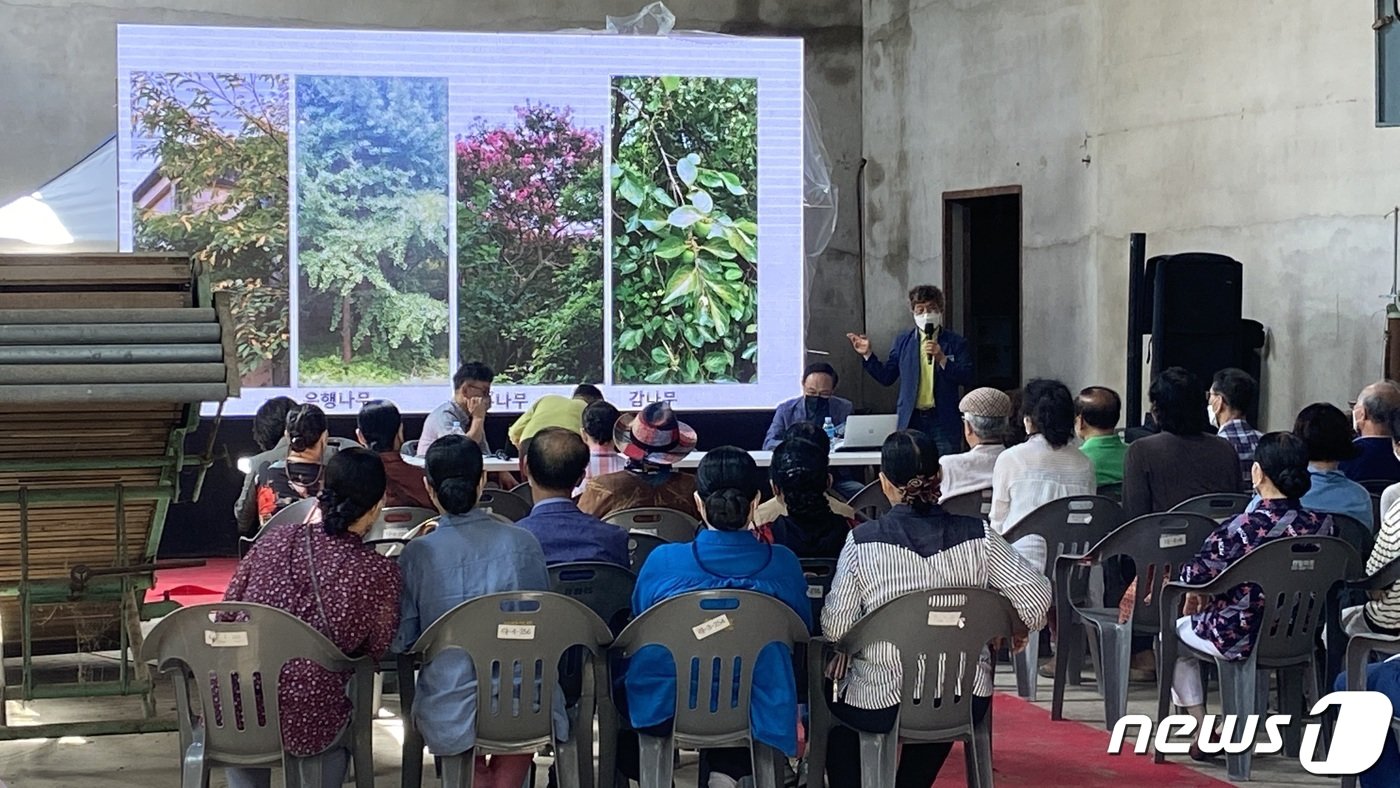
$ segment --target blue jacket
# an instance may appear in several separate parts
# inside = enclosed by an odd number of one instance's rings
[[[895,338],[887,360],[881,362],[875,353],[863,362],[864,368],[876,381],[885,386],[900,382],[897,404],[898,429],[908,428],[917,401],[923,337],[920,329],[912,328]],[[966,340],[958,334],[942,328],[938,341],[948,359],[946,367],[937,370],[934,377],[935,417],[938,423],[952,434],[960,434],[959,388],[973,383],[972,361]]]
[[[1349,478],[1358,482],[1381,480],[1400,482],[1400,461],[1394,453],[1391,437],[1360,437],[1355,439],[1354,444],[1360,451],[1359,457],[1342,462],[1339,469]]]
[[[781,442],[787,429],[794,424],[807,420],[805,405],[805,397],[800,396],[784,401],[778,405],[762,446],[762,450],[772,450]],[[853,411],[853,403],[846,399],[834,396],[829,399],[829,414],[835,426],[842,427]],[[816,423],[821,427],[821,422]]]
[[[630,567],[627,530],[606,523],[594,516],[583,513],[571,499],[554,498],[537,502],[528,516],[515,524],[531,533],[539,540],[547,564],[600,561]]]
[[[692,591],[718,588],[749,590],[776,597],[797,612],[810,631],[812,624],[811,605],[807,597],[807,584],[797,557],[785,547],[768,545],[758,540],[751,531],[726,532],[707,529],[700,532],[692,543],[662,545],[654,550],[643,565],[636,582],[632,605],[635,616],[663,600]],[[796,757],[797,695],[792,659],[787,650],[772,644],[760,653],[752,687],[751,724],[756,739]],[[676,670],[670,653],[656,645],[638,650],[625,671],[626,703],[634,728],[656,727],[673,719],[676,693]]]

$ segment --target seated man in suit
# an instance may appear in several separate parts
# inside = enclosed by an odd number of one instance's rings
[[[586,561],[604,561],[627,567],[629,563],[627,531],[581,511],[571,497],[572,490],[582,482],[589,462],[589,450],[577,433],[563,428],[550,427],[537,432],[529,442],[525,458],[528,477],[535,503],[530,514],[516,524],[535,535],[541,545],[547,564]]]
[[[806,421],[821,427],[829,417],[835,427],[842,428],[854,408],[849,400],[832,395],[839,379],[835,370],[829,363],[818,362],[807,365],[802,378],[803,396],[786,400],[778,405],[762,446],[763,450],[771,450],[784,440],[784,435],[793,424]]]

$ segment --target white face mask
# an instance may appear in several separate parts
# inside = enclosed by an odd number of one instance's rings
[[[1218,429],[1220,426],[1214,409],[1208,404],[1207,407],[1207,411],[1208,421],[1211,427]]]
[[[933,313],[914,314],[914,321],[918,329],[922,331],[928,328],[932,328],[937,329],[941,327],[942,314],[934,311]]]

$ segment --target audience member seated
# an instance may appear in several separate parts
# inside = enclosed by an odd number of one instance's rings
[[[1374,529],[1374,510],[1370,494],[1358,483],[1347,478],[1338,468],[1340,462],[1356,456],[1357,450],[1351,438],[1351,427],[1347,416],[1339,408],[1327,403],[1314,403],[1301,410],[1295,422],[1293,433],[1303,440],[1309,455],[1310,490],[1301,499],[1302,506],[1309,511],[1350,516],[1369,528]],[[1250,512],[1259,506],[1261,499],[1257,493],[1249,507]]]
[[[994,388],[984,387],[973,390],[963,397],[959,404],[963,425],[963,437],[970,449],[966,452],[947,454],[940,457],[943,499],[991,488],[994,465],[1005,448],[1003,443],[1011,410],[1011,399],[1003,392]]]
[[[1040,506],[1057,499],[1078,495],[1093,495],[1096,490],[1093,466],[1087,457],[1070,444],[1074,426],[1074,402],[1069,389],[1058,380],[1034,379],[1025,387],[1023,425],[1029,437],[1025,443],[1006,449],[998,459],[994,467],[990,524],[998,533],[1003,534]],[[1040,536],[1018,541],[1016,547],[1034,569],[1042,569],[1045,557],[1045,542]]]
[[[1396,734],[1393,728],[1386,734],[1381,752],[1376,762],[1358,776],[1361,788],[1394,788],[1400,771],[1400,747],[1397,747]],[[1366,666],[1366,677],[1363,689],[1384,694],[1390,701],[1393,709],[1400,709],[1400,656],[1392,656],[1383,661],[1372,663]],[[1347,674],[1343,672],[1337,676],[1334,687],[1336,691],[1347,691]]]
[[[1400,588],[1391,587],[1370,598],[1365,605],[1347,608],[1342,615],[1343,626],[1348,634],[1373,633],[1400,636]],[[1400,483],[1387,488],[1381,499],[1381,520],[1375,535],[1375,543],[1366,565],[1367,575],[1373,575],[1391,562],[1400,558]],[[1400,435],[1400,408],[1391,413],[1391,429],[1393,434]]]
[[[589,459],[588,449],[577,432],[557,427],[547,427],[536,433],[528,443],[525,461],[534,504],[530,514],[515,524],[536,536],[548,564],[599,560],[629,567],[628,536],[626,531],[582,512],[571,498],[571,491],[582,482]]]
[[[1379,381],[1368,386],[1361,391],[1352,409],[1354,427],[1358,436],[1355,441],[1360,453],[1356,458],[1342,463],[1340,469],[1352,480],[1362,482],[1377,480],[1400,482],[1400,462],[1395,453],[1393,443],[1396,436],[1391,429],[1392,415],[1400,409],[1400,386],[1391,381]]]
[[[682,511],[698,519],[699,514],[694,501],[695,477],[673,470],[672,466],[690,454],[696,443],[696,434],[690,426],[678,420],[667,402],[651,403],[635,416],[629,415],[618,418],[614,432],[614,445],[626,460],[625,469],[589,479],[579,499],[579,509],[602,519],[615,512],[637,507],[660,507]]]
[[[1019,388],[1006,392],[1011,402],[1011,411],[1008,421],[1008,426],[1004,444],[1008,448],[1024,443],[1028,437],[1025,430],[1023,414],[1024,402],[1024,390]]]
[[[698,467],[695,500],[705,526],[692,543],[663,545],[654,549],[640,570],[633,595],[633,611],[636,616],[664,600],[693,591],[718,588],[749,590],[770,595],[790,606],[811,629],[811,606],[807,596],[807,584],[796,556],[787,548],[763,543],[748,532],[760,495],[760,474],[750,454],[736,447],[721,447],[707,453]],[[751,705],[753,733],[758,740],[793,757],[797,754],[797,701],[792,659],[786,650],[774,647],[762,651],[754,668]],[[669,727],[675,711],[676,670],[669,654],[658,646],[640,649],[625,670],[625,705],[634,728],[657,735]],[[752,772],[748,751],[743,749],[710,750],[706,755],[712,771],[736,780]],[[619,763],[636,780],[633,743],[624,738]]]
[[[783,402],[778,405],[762,446],[763,450],[772,450],[783,440],[788,428],[799,422],[809,422],[823,428],[826,419],[830,418],[835,427],[843,429],[846,421],[853,411],[853,404],[849,400],[832,395],[839,379],[835,370],[829,363],[818,362],[809,365],[805,368],[802,379],[803,395]]]
[[[1043,628],[1052,597],[1048,578],[1026,566],[999,535],[978,518],[950,515],[939,507],[939,466],[936,446],[930,438],[914,430],[892,434],[882,446],[880,482],[894,508],[877,520],[859,525],[846,540],[822,614],[822,632],[834,642],[847,634],[863,616],[905,593],[945,587],[971,586],[997,590],[1008,598],[1025,627],[1016,634],[1014,648],[1025,647],[1027,629]],[[860,750],[857,731],[886,732],[894,726],[901,697],[902,668],[894,647],[882,643],[850,657],[838,656],[831,671],[840,680],[833,712],[844,726],[832,729],[828,744],[827,773],[831,786],[860,786]],[[952,746],[948,743],[903,745],[896,785],[925,788],[933,783]],[[993,688],[988,656],[982,656],[972,680],[973,714],[986,715]]]
[[[1122,504],[1128,520],[1149,513],[1165,512],[1191,497],[1213,493],[1236,492],[1240,490],[1239,459],[1234,448],[1225,439],[1206,433],[1207,424],[1202,417],[1206,394],[1193,375],[1178,366],[1162,372],[1149,388],[1150,413],[1160,432],[1129,442],[1125,462]]]
[[[453,397],[436,408],[427,416],[416,448],[418,457],[426,457],[427,452],[438,438],[450,434],[462,434],[476,442],[484,455],[491,455],[491,450],[485,434],[486,415],[491,404],[491,389],[494,373],[490,367],[478,361],[471,361],[462,364],[453,377]]]
[[[486,479],[480,446],[464,436],[445,435],[435,441],[426,458],[425,470],[435,508],[443,513],[435,530],[408,543],[398,560],[404,577],[400,625],[393,649],[401,653],[410,650],[429,625],[462,602],[487,594],[511,591],[549,591],[550,583],[541,546],[530,532],[499,521],[475,506]],[[413,720],[431,753],[441,756],[456,755],[474,747],[478,676],[465,652],[454,650],[441,655],[419,671],[412,709]],[[509,754],[475,759],[476,785],[518,788],[533,765],[530,754]],[[555,710],[555,732],[564,733],[568,724],[561,707]]]
[[[627,459],[618,452],[614,440],[615,430],[620,414],[616,407],[605,401],[598,401],[587,406],[582,413],[582,425],[581,436],[589,450],[589,460],[584,483],[574,490],[575,497],[581,494],[587,480],[625,469]]]
[[[819,426],[806,422],[798,422],[791,426],[784,435],[784,441],[793,440],[802,440],[816,445],[827,457],[826,465],[834,481],[826,495],[828,505],[832,512],[843,518],[855,519],[854,509],[848,505],[847,501],[865,486],[851,476],[843,480],[837,478],[844,469],[830,469],[829,460],[831,443],[829,438]],[[776,495],[760,504],[756,512],[755,522],[761,525],[770,523],[787,513],[787,508],[781,497]]]
[[[288,412],[297,407],[297,403],[287,396],[270,398],[257,409],[253,422],[253,437],[261,452],[251,457],[240,494],[234,506],[235,521],[241,534],[251,534],[259,526],[255,481],[258,470],[265,465],[286,459],[289,443],[286,433],[286,417]]]
[[[325,414],[319,407],[307,404],[293,409],[287,413],[286,432],[289,441],[287,458],[257,468],[254,484],[255,488],[256,512],[260,525],[265,525],[271,517],[289,505],[306,498],[314,497],[321,491],[328,434]]]
[[[1106,387],[1092,386],[1082,390],[1075,402],[1076,419],[1075,429],[1082,441],[1079,450],[1089,458],[1094,469],[1097,487],[1122,484],[1127,445],[1118,434],[1116,430],[1121,414],[1121,400],[1117,393]]]
[[[227,601],[263,604],[285,610],[317,630],[348,656],[383,659],[397,630],[401,579],[398,565],[361,542],[381,511],[386,482],[384,467],[375,453],[354,447],[338,453],[325,468],[325,484],[317,496],[318,506],[306,523],[281,526],[262,536],[239,564],[223,598]],[[283,745],[294,756],[311,756],[337,745],[328,755],[323,786],[340,786],[346,773],[349,753],[342,738],[353,709],[346,690],[349,674],[331,672],[303,659],[283,667],[278,697]],[[270,786],[270,769],[230,768],[226,771],[230,788]]]
[[[774,495],[785,511],[770,522],[759,525],[758,534],[763,541],[789,548],[800,558],[835,559],[839,554],[849,532],[855,523],[854,519],[834,513],[826,493],[831,480],[828,470],[828,454],[817,444],[803,439],[794,438],[783,441],[774,449],[769,469],[769,477]]]
[[[582,431],[582,414],[588,405],[603,400],[602,392],[595,386],[590,384],[582,384],[577,386],[569,398],[558,395],[545,395],[534,401],[530,406],[511,426],[508,431],[509,440],[517,447],[522,458],[526,452],[529,440],[541,430],[550,427],[559,427],[578,433]]]
[[[361,444],[378,454],[384,464],[387,480],[385,504],[390,507],[417,507],[432,510],[436,510],[427,491],[423,470],[404,461],[400,451],[404,443],[401,415],[396,405],[387,399],[365,403],[357,417],[357,438]]]
[[[1261,433],[1248,424],[1246,413],[1254,407],[1258,393],[1258,385],[1254,378],[1244,371],[1234,368],[1227,368],[1215,373],[1207,398],[1207,411],[1210,425],[1218,430],[1218,436],[1225,439],[1235,450],[1239,463],[1240,489],[1246,491],[1250,489],[1250,476],[1255,452]]]
[[[1305,509],[1299,501],[1309,491],[1308,451],[1303,439],[1290,433],[1275,432],[1264,435],[1259,441],[1251,471],[1252,485],[1263,499],[1258,508],[1220,525],[1209,535],[1195,558],[1181,567],[1180,581],[1195,585],[1209,583],[1229,566],[1264,544],[1277,538],[1332,534],[1332,517]],[[1264,603],[1261,588],[1252,584],[1243,584],[1220,596],[1187,595],[1176,629],[1181,642],[1201,652],[1232,661],[1247,660],[1254,647]],[[1172,688],[1173,703],[1186,709],[1200,724],[1205,712],[1199,660],[1181,655],[1175,665]],[[1205,757],[1193,742],[1190,755],[1199,761]]]

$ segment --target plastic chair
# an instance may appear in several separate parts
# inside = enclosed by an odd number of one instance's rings
[[[351,681],[353,710],[347,737],[341,740],[350,746],[357,788],[374,787],[371,735],[373,664],[368,657],[349,659],[327,638],[301,620],[277,608],[252,603],[222,602],[180,608],[159,621],[143,643],[142,660],[154,660],[160,672],[173,672],[182,760],[181,788],[207,788],[212,767],[269,767],[282,764],[286,786],[320,788],[324,753],[307,757],[293,756],[283,751],[280,728],[279,693],[282,667],[292,659],[307,659],[331,671],[354,672]],[[238,614],[239,621],[211,621],[212,614]],[[191,688],[198,692],[197,708],[191,696]]]
[[[1105,725],[1109,731],[1126,712],[1132,636],[1158,634],[1160,618],[1157,612],[1162,584],[1178,576],[1179,568],[1194,557],[1218,523],[1207,516],[1191,512],[1151,514],[1136,518],[1110,533],[1082,556],[1062,555],[1057,559],[1055,599],[1060,646],[1053,687],[1052,720],[1062,720],[1065,689],[1070,680],[1069,665],[1081,661],[1075,653],[1083,648],[1083,640],[1067,635],[1084,626],[1096,668],[1096,682],[1104,703]],[[1118,607],[1095,607],[1073,598],[1070,587],[1071,571],[1075,566],[1103,565],[1106,560],[1115,556],[1133,561],[1137,586],[1136,599],[1131,621],[1120,624]],[[1170,672],[1163,672],[1158,679],[1170,681]]]
[[[239,553],[240,557],[247,554],[256,540],[273,528],[289,523],[300,523],[305,521],[318,503],[315,497],[298,500],[272,515],[267,522],[251,536],[239,536]]]
[[[1227,521],[1244,512],[1253,497],[1240,493],[1215,493],[1193,497],[1182,502],[1171,509],[1170,512],[1189,512],[1202,514],[1215,520],[1219,523]]]
[[[496,488],[487,488],[482,491],[475,508],[483,509],[491,513],[505,518],[513,523],[522,519],[530,513],[532,506],[521,498],[507,491]]]
[[[657,537],[667,542],[688,542],[693,541],[700,524],[697,520],[685,512],[659,507],[640,507],[616,511],[604,518],[605,522],[626,529],[633,534],[643,534]]]
[[[633,574],[638,573],[648,557],[656,548],[669,542],[655,535],[646,533],[630,532],[628,538],[629,562]]]
[[[941,508],[950,514],[975,517],[985,521],[989,519],[992,501],[992,491],[990,487],[985,489],[961,494],[944,499],[940,501]]]
[[[821,559],[805,558],[800,560],[804,576],[807,580],[808,585],[807,595],[812,607],[812,620],[819,626],[826,596],[830,591],[838,561],[831,559]]]
[[[1396,559],[1381,567],[1372,575],[1364,574],[1364,563],[1350,568],[1343,592],[1329,597],[1327,614],[1326,641],[1327,666],[1324,676],[1324,688],[1331,687],[1345,664],[1345,652],[1347,648],[1347,635],[1341,625],[1341,611],[1351,603],[1360,604],[1369,598],[1369,593],[1386,591],[1400,581],[1400,559]]]
[[[862,788],[894,788],[899,744],[964,741],[968,786],[992,786],[991,709],[977,722],[972,713],[973,686],[980,661],[991,640],[1010,637],[1018,620],[1008,600],[997,592],[978,588],[942,588],[909,593],[888,602],[863,617],[834,648],[841,653],[854,654],[874,644],[889,643],[897,650],[902,667],[901,703],[894,728],[887,734],[860,732]],[[808,753],[808,786],[824,786],[828,735],[835,722],[827,702],[824,649],[818,647],[819,639],[809,646],[808,677],[812,724]]]
[[[553,742],[556,749],[556,767],[561,788],[590,788],[596,783],[593,768],[593,722],[596,700],[602,752],[616,752],[609,736],[616,730],[615,715],[607,696],[608,674],[605,650],[612,637],[605,623],[581,602],[558,594],[543,592],[507,592],[483,596],[460,603],[432,624],[411,648],[426,664],[453,649],[464,651],[477,669],[476,746],[466,752],[442,757],[442,784],[449,788],[470,788],[474,779],[474,760],[477,755],[533,751]],[[580,647],[591,656],[591,669],[583,672],[583,691],[576,706],[569,710],[571,730],[567,741],[556,741],[553,729],[554,699],[559,690],[559,664],[565,653]],[[411,707],[404,705],[403,785],[410,788],[421,784],[423,738],[412,722]]]
[[[1373,519],[1372,528],[1373,532],[1378,532],[1381,526],[1384,512],[1382,510],[1382,498],[1381,494],[1375,493],[1370,493],[1372,503]]]
[[[856,514],[857,519],[863,521],[870,521],[878,518],[890,510],[891,505],[881,486],[880,481],[876,480],[867,485],[858,493],[850,499],[849,504]]]
[[[510,489],[509,492],[529,504],[533,505],[533,491],[528,482],[518,484]]]
[[[1021,539],[1036,536],[1046,540],[1045,559],[1041,570],[1053,583],[1055,579],[1056,559],[1063,554],[1082,555],[1125,522],[1121,506],[1108,499],[1098,496],[1070,496],[1049,502],[1032,511],[1003,535],[1007,542],[1014,544]],[[1015,667],[1018,696],[1035,701],[1038,681],[1038,631],[1029,633],[1029,646],[1012,659]],[[1080,585],[1087,586],[1088,572],[1075,571],[1071,579]],[[1080,667],[1078,663],[1067,666],[1073,675],[1077,675]],[[1077,632],[1068,637],[1078,637]],[[1061,631],[1060,638],[1067,636]]]
[[[1121,505],[1122,499],[1122,490],[1123,486],[1121,482],[1114,484],[1100,485],[1097,487],[1096,494],[1109,499]]]
[[[613,632],[619,632],[631,617],[631,599],[636,579],[635,574],[626,568],[608,562],[570,562],[551,565],[548,569],[553,591],[581,602],[601,618]]]
[[[1374,530],[1352,517],[1341,514],[1333,513],[1329,515],[1333,519],[1334,535],[1344,540],[1356,550],[1363,563],[1368,560],[1375,543]]]
[[[417,458],[419,440],[415,439],[404,442],[400,449],[400,454],[407,457]]]
[[[439,512],[419,507],[389,507],[382,510],[380,517],[371,527],[364,539],[365,543],[374,546],[377,551],[386,556],[398,555],[409,539],[411,533],[415,533],[423,523],[437,519]]]
[[[1366,691],[1366,667],[1369,663],[1373,654],[1380,654],[1390,656],[1400,654],[1400,637],[1375,634],[1353,636],[1346,645],[1347,691]],[[1355,788],[1357,781],[1357,775],[1343,775],[1341,781],[1342,788]],[[1392,735],[1400,737],[1400,716],[1394,716],[1391,723]]]
[[[1334,592],[1357,561],[1356,552],[1344,541],[1334,537],[1296,537],[1271,540],[1229,566],[1211,582],[1195,587],[1175,580],[1161,587],[1158,720],[1166,718],[1170,704],[1171,675],[1179,652],[1216,665],[1220,680],[1223,715],[1249,715],[1263,712],[1256,689],[1259,670],[1275,671],[1279,678],[1280,711],[1300,721],[1320,696],[1316,655],[1327,597]],[[1244,583],[1254,583],[1262,589],[1264,602],[1258,635],[1248,660],[1230,661],[1199,652],[1181,644],[1175,629],[1183,597],[1189,592],[1213,596],[1226,593]],[[1231,781],[1249,780],[1253,749],[1237,754],[1227,754],[1227,771]],[[1285,753],[1295,756],[1300,748],[1298,724],[1284,730]],[[1159,751],[1154,756],[1159,763],[1165,759]]]
[[[1397,483],[1393,480],[1374,479],[1359,482],[1368,492],[1374,495],[1381,495],[1387,489]]]
[[[808,631],[799,616],[778,599],[756,592],[736,590],[707,590],[687,593],[666,600],[645,611],[622,632],[613,645],[627,659],[649,645],[669,650],[677,669],[675,713],[672,735],[663,738],[639,734],[641,788],[669,788],[672,783],[675,746],[697,749],[737,746],[750,747],[756,788],[782,788],[785,754],[751,738],[750,702],[755,663],[761,651],[771,643],[781,643],[791,651],[796,644],[808,642]],[[695,687],[696,699],[690,702],[691,686]]]

